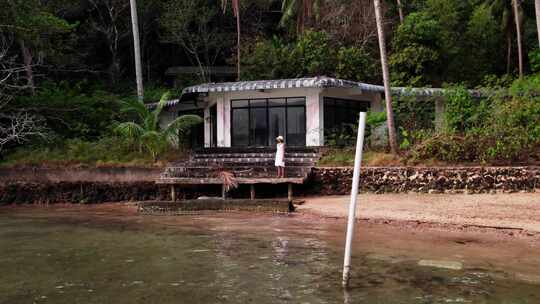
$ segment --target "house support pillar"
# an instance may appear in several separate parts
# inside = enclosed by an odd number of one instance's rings
[[[172,185],[171,186],[171,199],[174,203],[176,200],[176,189],[174,184]]]
[[[288,183],[288,201],[291,202],[292,202],[293,198],[293,185],[292,183]]]
[[[438,96],[435,100],[435,127],[437,131],[440,131],[444,129],[445,125],[445,117],[444,119],[445,113],[445,103],[443,98]]]
[[[250,184],[250,199],[253,200],[255,199],[255,186],[254,184]]]

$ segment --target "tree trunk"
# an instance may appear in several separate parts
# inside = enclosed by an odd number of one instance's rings
[[[506,70],[506,74],[510,74],[511,62],[512,41],[512,37],[510,32],[507,32],[507,60],[506,58],[507,63]]]
[[[241,48],[241,44],[240,37],[241,39],[240,22],[240,11],[238,7],[236,14],[236,18],[237,36],[237,76],[239,81],[241,77],[240,65],[241,59],[241,51],[240,46]]]
[[[514,14],[514,18],[516,27],[517,40],[518,52],[519,74],[519,77],[522,78],[523,76],[523,57],[521,33],[521,22],[519,14],[519,7],[518,0],[512,0]]]
[[[26,75],[27,81],[27,86],[29,87],[32,94],[33,96],[35,93],[35,86],[33,70],[32,65],[32,59],[33,61],[32,55],[29,49],[29,48],[26,47],[25,42],[21,39],[19,39],[19,43],[24,63],[24,67]]]
[[[402,24],[403,23],[404,19],[403,9],[401,4],[401,0],[397,0],[398,14],[399,12],[400,24]],[[540,0],[536,0],[536,1],[540,1]]]
[[[111,59],[111,63],[109,67],[109,72],[110,82],[111,86],[115,86],[118,82],[120,71],[120,65],[118,61],[118,58],[116,54],[113,54]]]
[[[535,0],[535,7],[536,15],[537,31],[539,42],[539,48],[540,46],[540,0]]]
[[[137,9],[136,4],[136,0],[130,0],[131,12],[132,28],[134,48],[134,55],[136,76],[137,94],[139,101],[143,103],[143,95],[144,97],[143,88],[142,69],[141,62],[140,41],[138,23]]]
[[[396,134],[395,132],[394,119],[392,105],[392,97],[390,87],[389,70],[387,60],[384,31],[384,26],[382,20],[381,5],[380,0],[374,0],[374,5],[376,21],[378,36],[383,77],[386,104],[387,122],[389,141],[392,154],[397,154],[398,150]]]

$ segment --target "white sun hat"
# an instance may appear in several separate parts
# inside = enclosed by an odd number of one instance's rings
[[[285,140],[284,139],[283,136],[279,135],[281,136],[276,137],[276,140],[281,141]]]

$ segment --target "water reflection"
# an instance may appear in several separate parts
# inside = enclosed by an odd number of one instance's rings
[[[263,219],[255,226],[246,226],[245,222],[232,219],[225,225],[218,225],[201,228],[186,221],[181,228],[152,227],[133,229],[127,226],[67,223],[0,215],[0,303],[34,302],[39,303],[101,303],[105,302],[128,303],[362,303],[540,303],[540,287],[512,280],[510,275],[481,268],[451,270],[418,266],[417,260],[374,252],[356,251],[353,257],[353,266],[350,290],[342,290],[341,282],[342,249],[327,240],[320,229],[310,233],[310,227],[302,227],[299,234],[287,219]]]

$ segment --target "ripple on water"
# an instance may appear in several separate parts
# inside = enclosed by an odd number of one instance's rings
[[[151,229],[131,230],[125,226],[121,231],[111,226],[94,226],[90,223],[83,227],[72,224],[50,223],[25,220],[23,225],[15,219],[0,220],[0,267],[2,274],[0,281],[0,303],[16,303],[32,289],[31,298],[54,303],[103,303],[103,299],[116,303],[177,303],[181,298],[193,303],[344,303],[540,303],[540,292],[534,276],[515,276],[499,271],[491,271],[487,268],[447,269],[419,266],[418,261],[387,252],[356,252],[353,256],[353,269],[350,288],[345,294],[341,286],[342,250],[321,237],[306,233],[296,234],[288,231],[285,224],[278,229],[269,226],[266,233],[262,222],[254,234],[245,229],[235,231],[212,227],[202,229],[185,224],[189,231],[179,229],[156,233]],[[3,233],[2,229],[18,231],[22,233]]]

